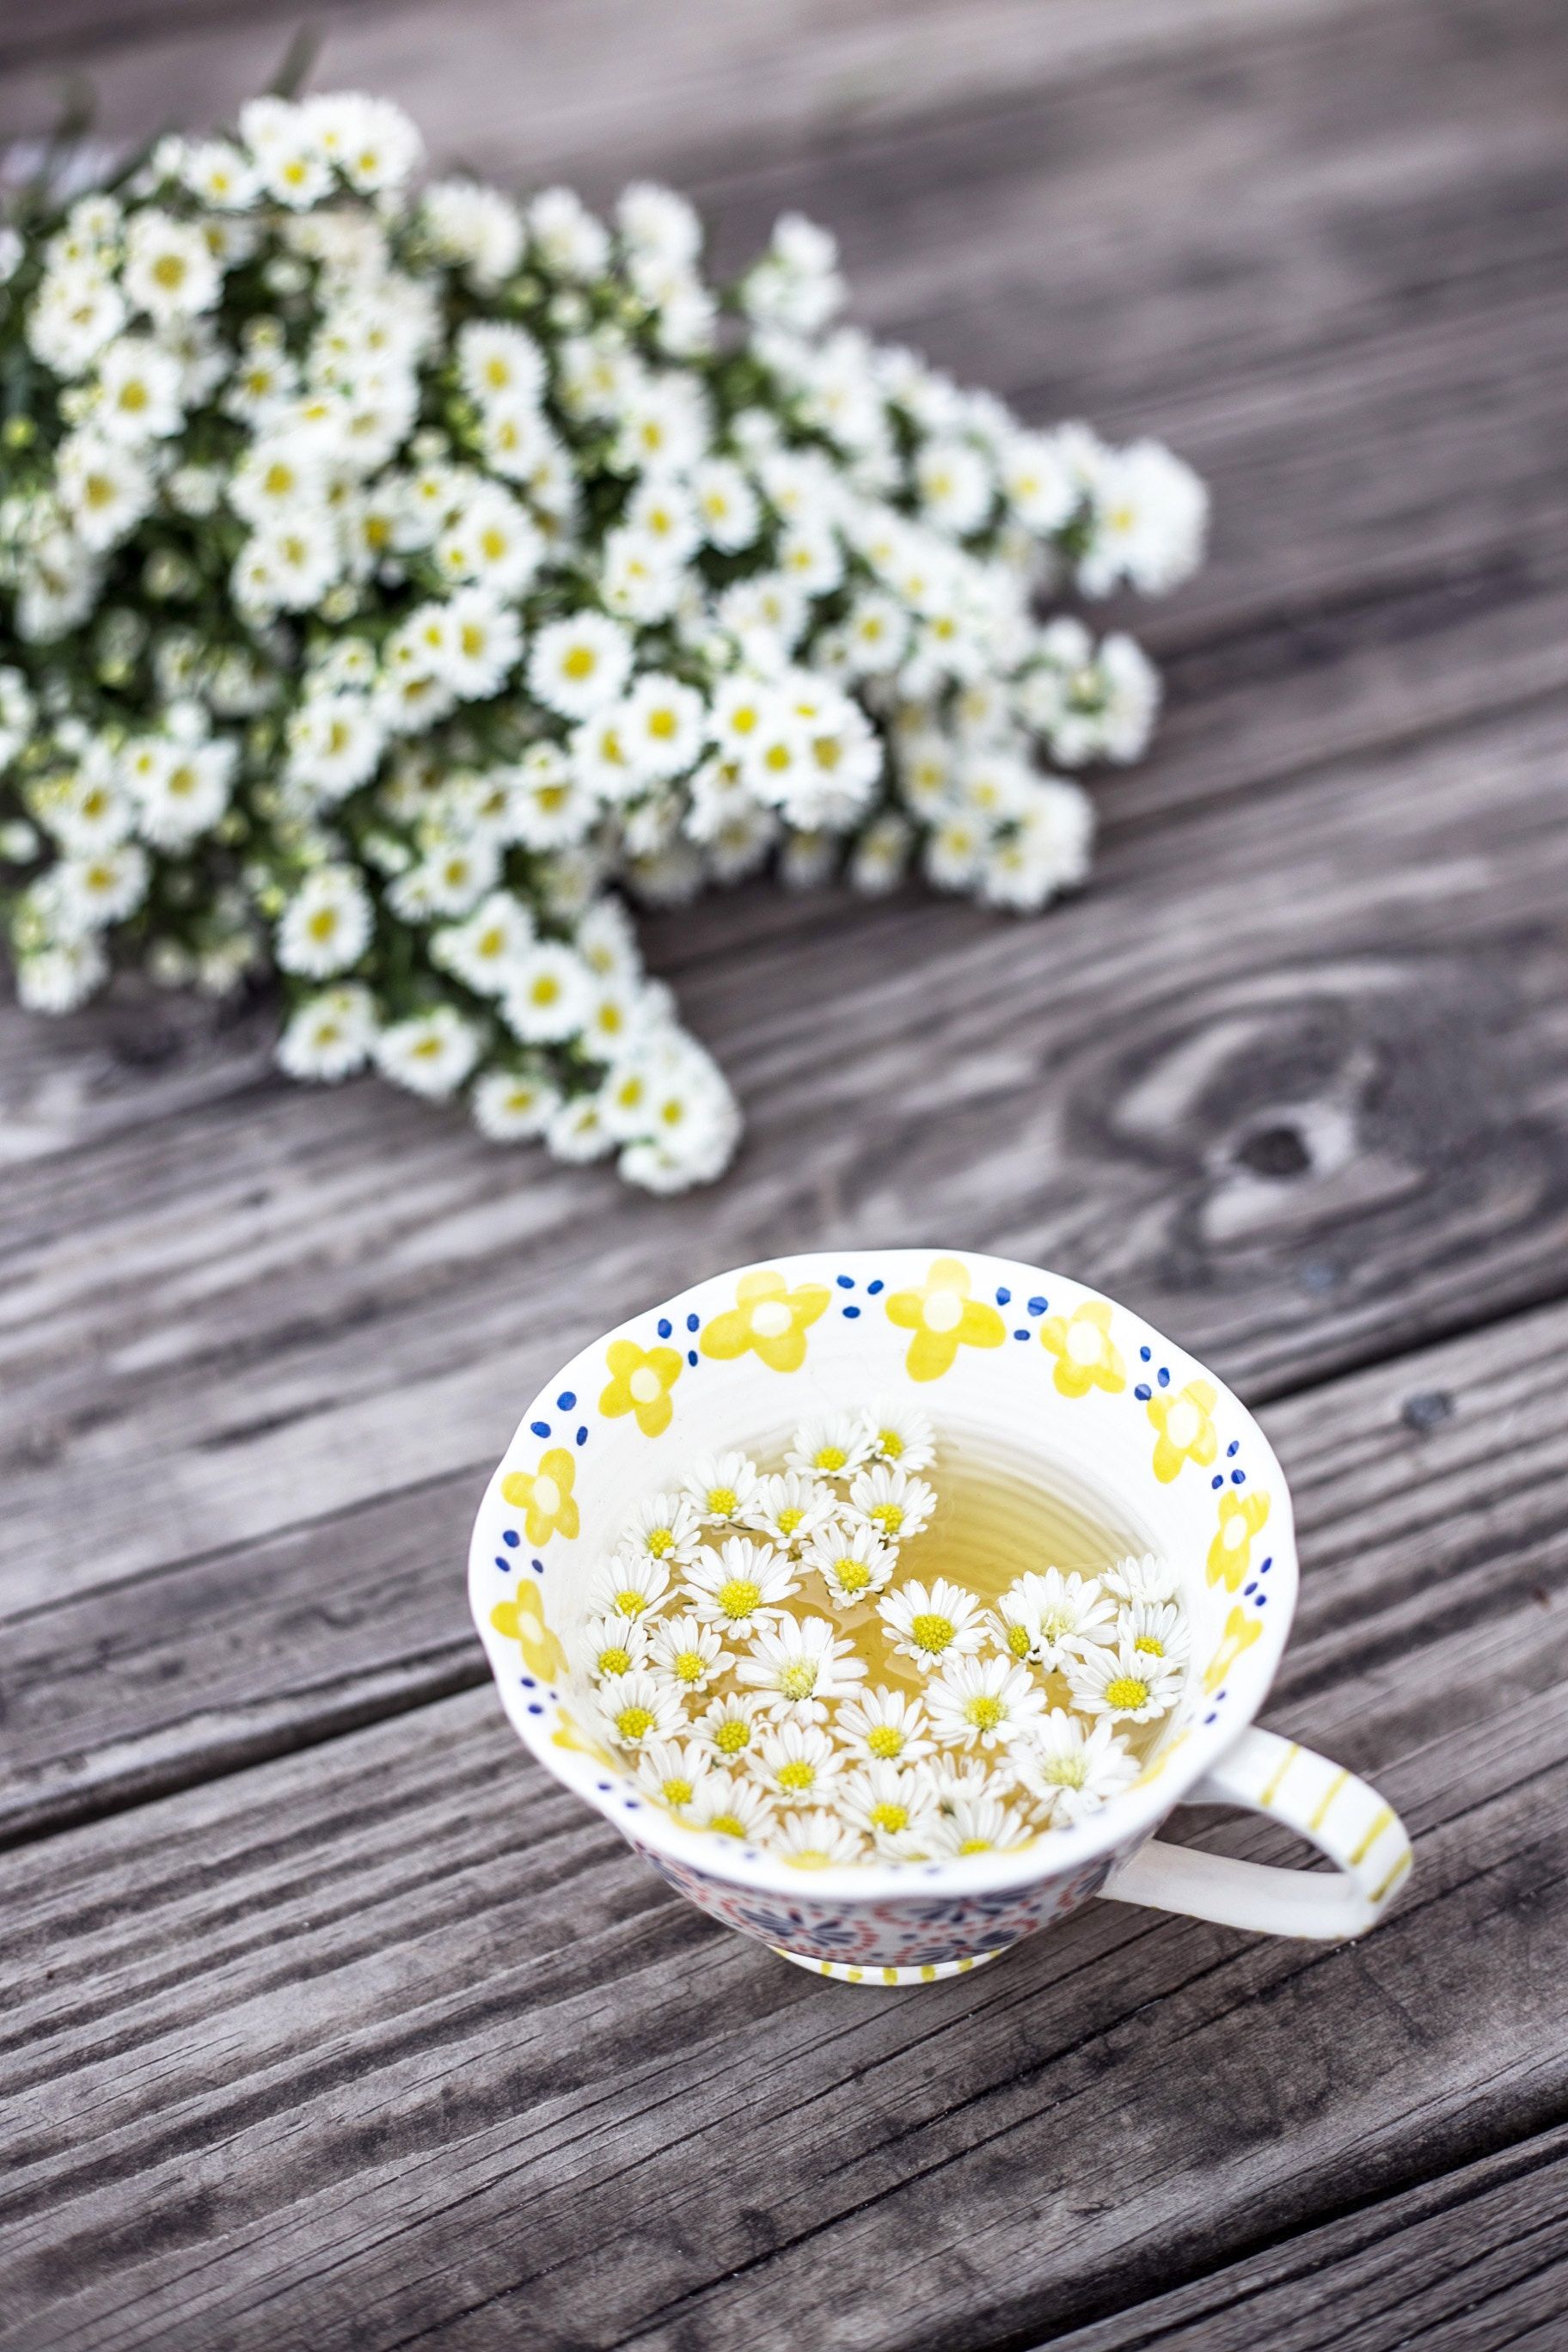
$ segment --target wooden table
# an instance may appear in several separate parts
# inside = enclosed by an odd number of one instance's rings
[[[879,908],[749,891],[653,928],[654,953],[744,1096],[751,1139],[726,1184],[669,1205],[491,1148],[387,1089],[292,1090],[269,1071],[267,1015],[125,996],[60,1024],[3,1017],[5,2166],[0,2341],[18,2352],[393,2352],[393,2347],[903,2352],[1553,2348],[1568,2342],[1564,1563],[1568,1556],[1568,478],[1564,16],[1559,0],[1015,0],[338,4],[317,82],[378,87],[416,107],[438,154],[605,196],[632,173],[662,172],[705,203],[731,257],[796,203],[838,226],[865,319],[1047,417],[1168,436],[1214,485],[1213,562],[1147,628],[1171,691],[1154,755],[1100,791],[1104,846],[1089,894],[1034,923],[911,895]],[[1259,1406],[1299,1496],[1305,1596],[1269,1720],[1377,1778],[1418,1838],[1413,1889],[1369,1942],[1340,1950],[1267,1941],[1106,1905],[977,1976],[908,1992],[825,1984],[709,1926],[527,1761],[501,1721],[464,1610],[463,1541],[482,1477],[537,1382],[606,1322],[725,1263],[810,1244],[915,1241],[996,1248],[1107,1286],[1207,1359]],[[230,0],[56,0],[0,31],[0,129],[37,123],[64,64],[92,69],[112,133],[224,110],[272,67],[286,29]],[[1267,1856],[1268,1833],[1206,1814],[1185,1833]]]

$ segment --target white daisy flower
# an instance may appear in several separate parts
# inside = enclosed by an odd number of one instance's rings
[[[583,1670],[597,1681],[621,1677],[647,1666],[648,1643],[646,1626],[637,1619],[614,1611],[610,1614],[590,1617],[580,1630],[573,1646]]]
[[[696,1803],[699,1790],[713,1770],[712,1752],[696,1739],[650,1739],[638,1751],[637,1780],[645,1792],[677,1816],[689,1812]]]
[[[1009,1798],[1016,1792],[1015,1750],[1004,1748],[989,1752],[969,1749],[946,1748],[934,1755],[924,1768],[937,1801],[945,1809],[960,1802],[974,1803],[992,1797]]]
[[[956,1655],[969,1654],[980,1649],[986,1634],[986,1619],[975,1596],[948,1580],[937,1578],[928,1586],[914,1580],[880,1598],[877,1605],[886,1633],[895,1651],[910,1659],[928,1675]]]
[[[1141,1602],[1163,1603],[1173,1601],[1178,1593],[1179,1579],[1175,1566],[1152,1552],[1141,1556],[1127,1556],[1104,1571],[1101,1580],[1107,1592],[1120,1604],[1130,1605]]]
[[[1044,1709],[1044,1697],[1026,1670],[1005,1658],[956,1656],[945,1663],[926,1686],[925,1702],[934,1736],[946,1746],[989,1748],[1006,1747],[1026,1735]]]
[[[377,1028],[374,1002],[368,991],[353,983],[321,992],[305,1002],[290,1016],[278,1043],[277,1060],[289,1076],[302,1080],[334,1083],[362,1069],[372,1054]]]
[[[100,430],[110,439],[132,443],[167,436],[178,431],[184,418],[180,398],[181,373],[177,362],[149,336],[126,335],[107,347],[99,357],[94,417]]]
[[[457,338],[457,357],[459,377],[469,396],[483,407],[499,402],[520,401],[528,406],[536,406],[545,389],[545,363],[539,343],[521,326],[472,320],[461,328]]]
[[[668,1741],[686,1731],[686,1720],[679,1693],[647,1671],[636,1668],[625,1674],[607,1677],[598,1686],[598,1703],[615,1738],[625,1748],[636,1748],[651,1740]]]
[[[692,1610],[703,1621],[745,1633],[783,1616],[785,1603],[798,1591],[798,1580],[788,1557],[770,1545],[734,1536],[715,1550],[706,1548],[690,1559],[683,1576]],[[696,1525],[695,1514],[689,1500],[683,1505]]]
[[[1113,1646],[1095,1646],[1066,1661],[1065,1667],[1074,1706],[1084,1713],[1131,1723],[1148,1722],[1169,1712],[1180,1697],[1183,1677],[1179,1665],[1135,1649],[1124,1639]]]
[[[525,1043],[554,1043],[580,1032],[592,1003],[592,990],[586,969],[572,949],[552,941],[539,941],[519,957],[510,968],[502,1010],[508,1027]]]
[[[1184,1664],[1190,1651],[1190,1634],[1180,1609],[1173,1603],[1140,1601],[1130,1604],[1118,1614],[1116,1638],[1119,1643],[1128,1643],[1138,1654],[1175,1665]]]
[[[758,1754],[749,1768],[755,1779],[781,1801],[793,1804],[818,1803],[830,1799],[844,1762],[826,1731],[817,1723],[791,1719],[779,1722],[761,1731]]]
[[[475,1122],[484,1135],[497,1142],[521,1141],[543,1137],[562,1105],[559,1091],[547,1078],[532,1073],[493,1070],[479,1077],[472,1091],[472,1107]]]
[[[500,890],[485,898],[463,924],[437,930],[431,938],[431,958],[481,995],[493,996],[506,992],[534,940],[533,919],[526,907],[508,891]]]
[[[712,1698],[695,1724],[697,1736],[721,1762],[734,1767],[760,1752],[759,1702],[752,1695],[738,1691]]]
[[[688,1570],[697,1553],[700,1533],[698,1517],[689,1499],[678,1493],[661,1492],[643,1500],[621,1531],[618,1548],[621,1552]]]
[[[712,1832],[746,1842],[766,1836],[773,1817],[773,1806],[766,1792],[752,1782],[722,1770],[710,1770],[698,1784],[691,1813],[698,1825]]]
[[[109,961],[97,937],[89,935],[71,940],[63,940],[17,958],[16,971],[18,999],[26,1010],[58,1015],[76,1009],[109,977]]]
[[[692,1613],[661,1620],[653,1631],[649,1656],[654,1668],[688,1695],[704,1692],[732,1663],[716,1626]]]
[[[459,177],[432,184],[425,192],[421,205],[421,224],[444,258],[461,268],[475,286],[484,290],[499,287],[516,268],[523,252],[524,228],[516,205],[501,193]]]
[[[218,300],[223,277],[201,226],[152,207],[134,212],[127,221],[121,281],[129,301],[160,323],[172,323],[207,310]]]
[[[452,1094],[470,1073],[481,1049],[479,1030],[450,1005],[442,1004],[382,1029],[374,1046],[375,1062],[383,1076],[410,1091],[432,1099]]]
[[[870,1451],[870,1434],[861,1419],[851,1412],[826,1415],[802,1424],[796,1430],[784,1457],[787,1466],[806,1475],[833,1478],[848,1477],[861,1466]]]
[[[595,1096],[580,1095],[563,1100],[546,1129],[545,1140],[552,1155],[570,1164],[584,1164],[606,1156],[614,1149],[615,1139],[606,1128]]]
[[[832,1602],[848,1608],[875,1595],[889,1581],[897,1564],[896,1549],[885,1543],[874,1528],[866,1525],[845,1527],[835,1521],[812,1538],[800,1557],[803,1569],[821,1574]]]
[[[721,1526],[738,1528],[746,1524],[744,1516],[758,1482],[758,1470],[749,1457],[737,1450],[708,1456],[694,1465],[683,1482],[684,1492],[691,1498],[705,1527]]]
[[[330,977],[356,963],[369,943],[373,925],[370,899],[356,868],[330,865],[315,868],[306,876],[278,923],[275,951],[281,969],[313,978]]]
[[[879,1408],[866,1414],[865,1424],[868,1453],[879,1461],[910,1473],[931,1468],[936,1454],[933,1427],[928,1415],[919,1410],[894,1404]]]
[[[895,1860],[918,1859],[931,1851],[941,1820],[931,1783],[921,1769],[906,1769],[890,1763],[879,1762],[848,1770],[840,1783],[837,1808],[840,1817],[871,1839],[879,1854]]]
[[[834,1719],[834,1731],[852,1755],[871,1761],[908,1766],[931,1757],[934,1751],[925,1711],[919,1697],[884,1686],[861,1690],[837,1706]]]
[[[818,1806],[806,1812],[785,1812],[770,1827],[769,1852],[796,1869],[815,1869],[856,1864],[865,1858],[865,1840],[826,1808]]]
[[[669,1589],[670,1570],[664,1556],[623,1544],[623,1548],[599,1568],[589,1587],[588,1602],[590,1613],[637,1621],[656,1616]]]
[[[760,1692],[764,1711],[777,1719],[817,1723],[827,1720],[828,1703],[846,1697],[868,1671],[848,1640],[838,1637],[832,1622],[822,1618],[785,1616],[775,1624],[763,1624],[753,1635],[750,1652],[740,1659],[735,1671],[739,1684]]]
[[[704,703],[693,688],[670,677],[650,672],[640,676],[619,708],[619,726],[629,757],[640,774],[659,778],[676,776],[695,763],[703,744],[706,717]]]
[[[858,1473],[851,1483],[847,1507],[849,1513],[877,1528],[884,1538],[897,1543],[919,1534],[929,1521],[937,1501],[933,1488],[899,1465],[879,1463]]]
[[[1000,1598],[996,1605],[996,1637],[999,1646],[1014,1660],[1029,1660],[1048,1671],[1062,1667],[1086,1646],[1115,1640],[1115,1608],[1096,1579],[1052,1568],[1042,1574],[1027,1570]]]
[[[160,744],[137,778],[138,823],[142,837],[158,848],[177,852],[216,826],[229,803],[232,776],[237,763],[237,746],[224,739]]]
[[[527,686],[536,699],[568,719],[584,720],[619,697],[632,666],[632,644],[626,630],[606,615],[586,613],[546,625],[534,639],[527,667]]]
[[[1089,1725],[1065,1709],[1053,1709],[1037,1724],[1030,1741],[1015,1749],[1012,1759],[1020,1784],[1035,1800],[1047,1821],[1053,1825],[1069,1826],[1131,1786],[1140,1769],[1136,1759],[1104,1717]]]
[[[747,1524],[796,1555],[829,1525],[838,1506],[833,1492],[795,1470],[760,1478],[747,1508]]]
[[[1004,1799],[993,1793],[978,1797],[957,1797],[939,1818],[931,1832],[931,1853],[954,1857],[969,1854],[1013,1851],[1029,1843],[1035,1833],[1029,1823]]]
[[[761,509],[756,495],[742,468],[730,459],[708,458],[694,468],[690,479],[698,526],[705,541],[721,553],[734,553],[754,543],[761,523]]]
[[[93,432],[83,430],[72,434],[59,447],[56,461],[56,487],[81,545],[96,553],[103,552],[126,537],[150,509],[154,493],[153,478],[141,457],[130,448]]]

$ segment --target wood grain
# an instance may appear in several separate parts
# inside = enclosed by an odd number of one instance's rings
[[[1227,2266],[1209,2278],[1094,2325],[1047,2338],[1055,2352],[1552,2352],[1562,2341],[1563,2310],[1568,2309],[1568,2129],[1562,2126]]]
[[[1303,1610],[1268,1719],[1375,1775],[1419,1839],[1413,1893],[1367,1945],[1326,1953],[1100,1907],[975,1977],[906,1996],[825,1986],[709,1927],[523,1758],[479,1691],[47,1842],[0,1864],[13,1955],[4,2063],[16,2115],[0,2209],[0,2341],[37,2347],[339,2346],[637,2346],[650,2352],[799,2341],[901,2352],[1060,2329],[1554,2127],[1568,2093],[1554,1951],[1568,1916],[1563,1513],[1568,1314],[1558,1309],[1290,1401],[1269,1416],[1298,1484],[1308,1566]],[[1281,1854],[1269,1830],[1237,1822],[1205,1834],[1230,1852]]]

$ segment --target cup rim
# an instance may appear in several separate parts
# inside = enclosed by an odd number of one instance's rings
[[[1256,1718],[1270,1686],[1289,1633],[1298,1596],[1299,1567],[1289,1492],[1277,1455],[1252,1412],[1218,1375],[1121,1302],[1063,1273],[957,1244],[788,1253],[723,1269],[595,1337],[547,1381],[525,1410],[483,1493],[470,1538],[468,1584],[471,1611],[508,1719],[536,1760],[638,1848],[679,1871],[788,1903],[811,1897],[858,1902],[988,1896],[1078,1874],[1100,1860],[1123,1859],[1158,1828]],[[938,1257],[961,1257],[965,1265],[1018,1291],[1067,1289],[1076,1300],[1103,1303],[1135,1328],[1141,1343],[1188,1378],[1206,1379],[1216,1391],[1216,1411],[1242,1423],[1254,1486],[1268,1482],[1272,1578],[1257,1636],[1234,1663],[1203,1714],[1133,1786],[1075,1825],[1047,1830],[1025,1848],[921,1862],[839,1864],[806,1869],[678,1821],[638,1792],[624,1769],[607,1780],[604,1765],[579,1747],[557,1744],[556,1691],[527,1696],[516,1671],[516,1644],[490,1625],[491,1565],[511,1566],[497,1557],[497,1522],[510,1516],[500,1489],[518,1441],[558,1415],[559,1400],[590,1390],[603,1376],[605,1349],[617,1339],[647,1339],[661,1321],[679,1329],[687,1315],[732,1302],[735,1284],[750,1273],[780,1273],[789,1279],[837,1281],[846,1271],[873,1265],[880,1275],[925,1269]]]

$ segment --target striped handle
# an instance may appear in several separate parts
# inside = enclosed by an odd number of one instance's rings
[[[1335,1866],[1333,1874],[1262,1865],[1152,1841],[1112,1875],[1101,1891],[1107,1896],[1255,1931],[1327,1940],[1360,1936],[1375,1924],[1408,1873],[1413,1852],[1402,1822],[1373,1788],[1310,1749],[1251,1727],[1187,1797],[1187,1803],[1237,1806],[1277,1820],[1318,1848]]]

